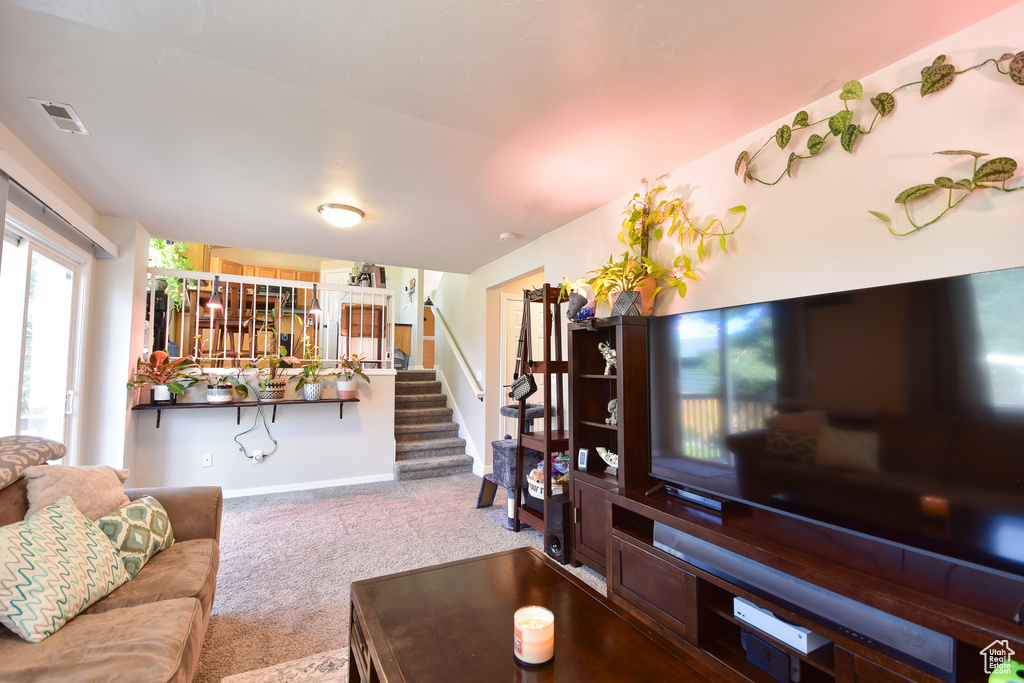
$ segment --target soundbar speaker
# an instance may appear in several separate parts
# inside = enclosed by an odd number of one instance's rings
[[[570,502],[567,493],[558,495],[553,495],[546,505],[546,524],[547,530],[545,538],[545,551],[548,556],[562,564],[567,564],[570,558],[569,539],[567,534],[569,530]]]

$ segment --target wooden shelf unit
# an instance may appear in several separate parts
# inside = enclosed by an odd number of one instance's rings
[[[525,407],[527,400],[520,401],[520,416],[518,420],[518,440],[516,460],[515,504],[513,510],[513,530],[518,532],[523,521],[543,534],[547,547],[549,535],[548,521],[551,517],[551,510],[554,505],[562,505],[568,497],[568,493],[554,494],[551,487],[552,459],[556,454],[568,452],[569,436],[567,432],[563,383],[569,366],[563,357],[561,330],[561,304],[558,288],[545,283],[540,289],[524,290],[524,306],[539,307],[543,322],[542,349],[532,349],[532,357],[525,363],[534,375],[543,377],[540,402],[544,405],[544,416],[533,420],[534,430],[525,431],[530,420],[525,419]],[[544,495],[542,512],[527,506],[523,488],[523,448],[529,448],[541,453],[545,476]],[[570,542],[569,529],[564,530],[566,545]],[[566,546],[564,552],[568,558],[570,551]],[[531,308],[531,319],[535,311]],[[537,402],[536,394],[532,399]]]
[[[276,401],[254,401],[250,400],[219,403],[154,403],[140,404],[133,406],[132,411],[157,411],[156,428],[160,428],[162,410],[226,408],[236,408],[236,424],[240,424],[242,408],[247,407],[264,406],[273,407],[272,418],[272,423],[276,421],[277,405],[292,405],[339,404],[339,419],[343,419],[344,404],[360,402],[358,398],[343,399],[339,398],[328,398],[314,401],[309,401],[302,399],[284,399]]]
[[[639,486],[648,479],[646,465],[641,468],[626,465],[626,453],[647,452],[647,317],[618,317],[606,319],[591,319],[585,324],[569,324],[570,399],[569,404],[571,480],[571,495],[573,507],[573,563],[586,565],[604,574],[606,567],[607,524],[606,519],[607,493],[629,485]],[[616,367],[609,375],[604,374],[606,362],[598,347],[601,342],[608,343],[616,352]],[[619,467],[611,470],[595,451],[599,446],[619,455]],[[617,400],[617,425],[608,424],[608,403]],[[588,465],[585,471],[580,469],[579,450],[588,449]],[[626,429],[626,425],[642,425],[643,429]]]
[[[938,683],[944,679],[923,670],[910,659],[875,646],[785,602],[784,598],[738,584],[707,566],[685,561],[653,545],[656,521],[775,570],[953,638],[955,644],[956,682],[983,683],[988,679],[979,650],[1004,639],[1015,652],[1024,652],[1024,627],[1010,619],[1024,588],[1024,582],[1002,577],[764,509],[743,506],[734,511],[717,512],[666,494],[649,475],[649,425],[647,383],[646,318],[596,320],[569,327],[571,490],[573,513],[572,559],[606,574],[609,597],[656,631],[708,672],[708,677],[725,682],[770,683],[776,679],[750,662],[741,645],[741,627],[800,661],[802,683]],[[733,617],[732,602],[737,596],[827,638],[832,642],[806,655]],[[609,341],[618,353],[616,375],[603,376],[604,362],[596,348],[599,341]],[[616,472],[606,469],[594,450],[598,444],[619,454]],[[618,398],[618,426],[605,425],[606,402]],[[590,448],[587,471],[579,469],[578,449]]]

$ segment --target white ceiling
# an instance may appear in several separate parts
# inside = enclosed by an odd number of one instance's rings
[[[661,176],[839,88],[843,80],[862,77],[1018,2],[1011,0],[861,0],[853,4],[816,0],[674,0],[123,0],[0,0],[0,120],[101,214],[139,219],[155,236],[221,245],[466,273],[639,187],[641,178]],[[55,131],[29,101],[30,96],[72,105],[93,135],[77,136]],[[316,206],[328,202],[355,204],[367,213],[357,228],[335,229],[318,218]],[[517,243],[498,241],[506,230],[523,236]]]

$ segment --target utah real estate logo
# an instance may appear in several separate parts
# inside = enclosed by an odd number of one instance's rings
[[[1004,639],[995,641],[980,651],[982,657],[984,662],[984,671],[987,674],[1000,673],[1010,673],[1011,658],[1015,653],[1009,646],[1008,641]]]

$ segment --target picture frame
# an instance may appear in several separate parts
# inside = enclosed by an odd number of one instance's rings
[[[589,449],[585,448],[580,448],[578,455],[578,464],[577,468],[581,471],[587,471],[587,462],[589,454]]]

